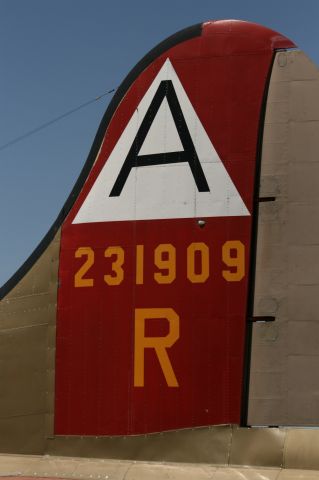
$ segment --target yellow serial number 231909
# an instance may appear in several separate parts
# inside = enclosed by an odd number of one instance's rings
[[[204,242],[193,242],[187,248],[186,256],[187,268],[186,270],[187,278],[191,283],[203,283],[207,281],[210,275],[210,253],[209,248]],[[245,275],[245,248],[243,243],[238,240],[231,240],[224,243],[221,250],[222,261],[226,268],[222,269],[222,276],[228,282],[237,282],[243,279]],[[156,268],[153,274],[154,281],[159,284],[170,284],[174,282],[176,278],[176,248],[171,244],[160,244],[155,248],[153,261]],[[120,246],[108,246],[104,252],[104,257],[110,259],[111,263],[110,272],[103,275],[105,284],[112,286],[120,285],[124,279],[125,250]],[[90,247],[79,247],[75,252],[75,258],[85,257],[84,262],[74,276],[74,287],[94,287],[94,278],[90,277],[89,272],[95,261],[95,251]],[[135,278],[136,285],[144,285],[144,245],[136,245]]]

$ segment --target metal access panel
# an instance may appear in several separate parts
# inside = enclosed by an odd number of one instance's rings
[[[261,203],[259,209],[255,301],[255,315],[275,316],[275,322],[254,325],[252,351],[249,414],[249,423],[261,425],[318,425],[319,419],[319,212],[319,70],[302,51],[277,52],[271,76],[265,123],[262,159],[260,197],[273,197],[273,201]]]

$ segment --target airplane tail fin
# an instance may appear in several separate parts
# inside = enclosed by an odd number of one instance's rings
[[[162,42],[139,62],[117,90],[105,114],[80,177],[52,228],[28,260],[0,290],[0,374],[2,385],[0,399],[0,451],[4,453],[54,454],[135,459],[221,463],[229,453],[230,438],[250,435],[250,443],[258,434],[226,425],[243,423],[268,425],[319,424],[317,408],[306,409],[319,357],[315,343],[317,328],[316,211],[318,135],[318,70],[289,40],[273,31],[247,22],[219,21],[195,25]],[[221,448],[205,448],[213,442]]]

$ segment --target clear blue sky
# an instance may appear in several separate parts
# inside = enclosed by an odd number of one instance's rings
[[[182,28],[205,20],[234,18],[257,22],[281,32],[290,38],[319,65],[319,0],[313,0],[218,0],[145,0],[141,1],[77,0],[0,0],[0,101],[1,105],[0,126],[0,146],[11,140],[119,84],[128,72],[144,54],[163,39]],[[34,249],[53,222],[72,187],[84,163],[100,121],[110,99],[106,97],[29,138],[0,152],[0,212],[1,224],[0,247],[0,286],[8,279]]]

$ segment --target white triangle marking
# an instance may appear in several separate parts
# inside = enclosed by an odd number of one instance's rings
[[[134,220],[231,216],[246,216],[250,214],[209,138],[190,101],[169,59],[167,59],[132,116],[78,212],[73,223],[83,223]],[[198,192],[190,167],[187,162],[164,165],[154,165],[132,168],[120,196],[110,197],[110,193],[135,138],[141,123],[162,80],[171,80],[173,85],[201,165],[210,189],[210,192]],[[182,150],[176,138],[177,132],[175,124],[171,134],[166,134],[172,126],[173,118],[167,112],[168,106],[163,101],[139,153],[144,154],[163,153],[166,149],[165,142],[161,144],[164,135],[167,140],[167,148],[173,148],[175,152]],[[157,140],[156,130],[160,133]]]

